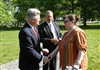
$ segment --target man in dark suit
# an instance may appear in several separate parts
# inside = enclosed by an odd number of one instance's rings
[[[40,36],[40,40],[43,44],[43,48],[47,48],[49,51],[49,53],[51,53],[57,46],[61,37],[60,29],[57,23],[55,22],[53,22],[53,12],[49,10],[48,11],[47,10],[45,15],[46,21],[45,22],[39,25],[38,29]],[[55,56],[50,60],[51,61],[47,63],[43,68],[43,70],[55,70],[56,68],[56,56]],[[47,55],[45,56],[48,56],[50,54]]]
[[[40,11],[39,10],[34,8],[31,8],[27,10],[26,17],[27,22],[26,23],[20,31],[19,34],[19,43],[20,47],[19,60],[19,66],[20,70],[39,70],[39,64],[43,59],[43,62],[47,62],[48,60],[47,56],[44,56],[40,54],[40,50],[41,51],[45,52],[43,53],[47,52],[47,53],[49,52],[45,50],[47,49],[42,49],[40,46],[40,40],[39,35],[36,29],[36,27],[39,23],[40,19]]]

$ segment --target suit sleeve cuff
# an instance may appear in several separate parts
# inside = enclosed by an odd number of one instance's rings
[[[43,61],[44,57],[43,55],[42,58],[40,62],[41,63]]]

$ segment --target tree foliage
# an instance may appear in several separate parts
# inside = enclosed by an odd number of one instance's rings
[[[0,25],[9,25],[13,23],[14,21],[15,23],[15,19],[17,20],[17,24],[20,23],[25,22],[25,17],[27,9],[32,8],[36,8],[40,10],[41,12],[41,18],[42,20],[44,16],[46,11],[49,10],[53,11],[54,15],[54,20],[56,20],[56,18],[62,17],[66,14],[74,13],[80,15],[84,22],[84,25],[86,25],[86,21],[91,19],[94,20],[100,20],[99,17],[100,17],[99,13],[100,15],[100,6],[99,8],[100,1],[98,0],[91,0],[93,1],[89,0],[52,0],[54,1],[50,0],[1,0],[0,3]]]
[[[20,22],[23,22],[25,20],[25,14],[28,8],[38,8],[41,11],[41,17],[44,17],[45,11],[47,11],[47,10],[52,10],[54,12],[54,19],[57,18],[58,16],[61,16],[61,14],[63,14],[64,13],[64,9],[62,8],[62,4],[64,3],[62,0],[54,0],[54,1],[51,1],[51,0],[33,0],[32,2],[31,0],[15,0],[15,7],[19,7],[19,11],[18,11],[15,13],[15,18]],[[58,15],[59,14],[59,15]]]
[[[14,9],[12,1],[8,2],[7,1],[3,1],[1,0],[0,3],[0,27],[3,26],[8,26],[14,24],[15,20],[16,21],[13,16],[14,14]]]
[[[84,24],[85,25],[86,25],[86,21],[92,19],[90,20],[94,20],[98,19],[99,20],[98,16],[99,18],[100,16],[99,17],[100,11],[100,6],[99,8],[100,1],[98,0],[91,0],[93,1],[89,0],[81,0],[77,2],[77,7],[80,7],[81,11],[80,12],[81,17],[83,18]]]

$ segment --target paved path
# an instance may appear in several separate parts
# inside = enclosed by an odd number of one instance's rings
[[[18,65],[18,59],[13,61],[12,61],[8,63],[4,64],[0,66],[0,70],[19,70]]]
[[[18,59],[15,60],[10,62],[9,62],[0,66],[0,70],[20,70],[18,67]],[[56,70],[60,70],[59,67],[59,54],[57,58],[57,63]],[[40,65],[40,67],[42,63],[41,61]],[[42,70],[42,67],[39,69]]]
[[[10,62],[2,65],[0,66],[0,70],[20,70],[18,67],[18,59],[15,60]],[[42,67],[39,69],[42,70]]]

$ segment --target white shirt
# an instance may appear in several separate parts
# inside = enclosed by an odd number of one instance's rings
[[[50,27],[52,34],[53,32],[53,37],[56,38],[57,38],[57,34],[55,29],[53,25],[53,23],[49,23],[47,22],[49,27]]]
[[[33,27],[29,22],[27,22],[30,26],[33,30],[34,29],[34,25]]]

